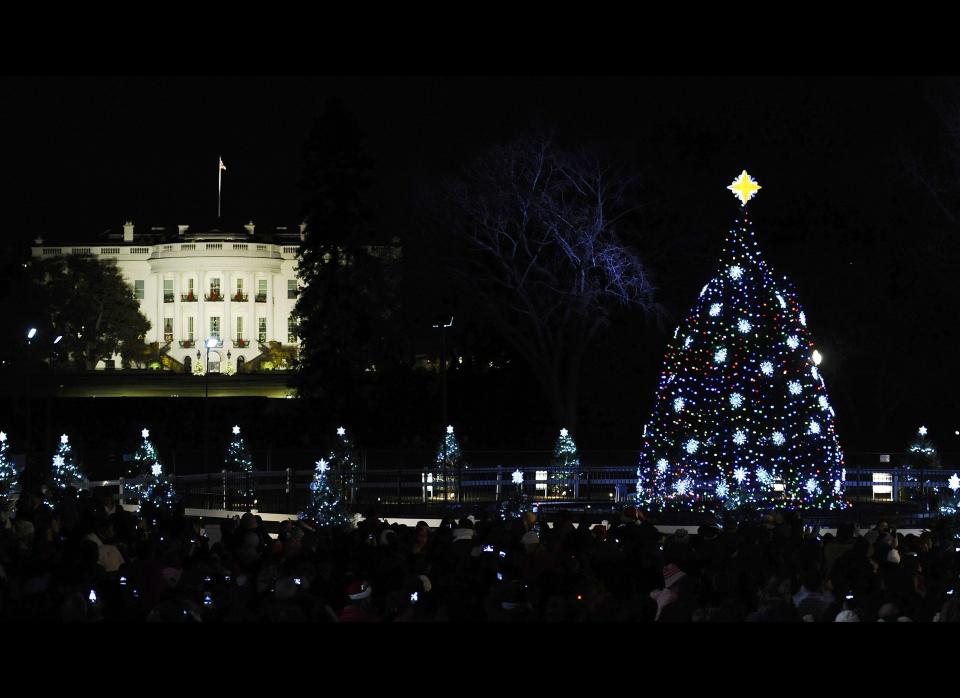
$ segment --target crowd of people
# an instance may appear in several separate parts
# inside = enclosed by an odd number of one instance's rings
[[[286,521],[271,536],[260,517],[249,513],[219,523],[219,536],[180,512],[129,512],[107,492],[71,491],[53,510],[37,495],[24,493],[0,526],[0,620],[221,622],[225,621],[304,622],[490,621],[717,622],[960,622],[960,597],[956,593],[960,545],[951,532],[902,535],[882,521],[863,533],[848,523],[832,534],[820,535],[792,512],[776,512],[754,521],[725,520],[723,525],[662,533],[644,512],[628,506],[611,525],[582,522],[562,511],[547,525],[530,512],[505,522],[492,513],[442,521],[438,527],[387,524],[372,512],[351,529],[318,527],[305,522]]]

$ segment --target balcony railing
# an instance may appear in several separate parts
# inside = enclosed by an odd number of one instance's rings
[[[238,292],[231,297],[232,302],[248,302],[248,295],[241,292]]]
[[[209,294],[205,295],[205,300],[209,302],[216,302],[223,301],[223,296],[218,292],[212,292]]]
[[[174,294],[172,293],[164,293],[164,303],[173,303],[174,301]]]
[[[250,341],[246,339],[240,338],[239,337],[234,340],[234,346],[238,348],[245,348],[250,346]]]
[[[267,294],[265,293],[257,293],[255,296],[255,302],[258,303],[266,303],[267,301]]]
[[[181,302],[197,302],[197,296],[191,292],[186,294],[181,294]]]
[[[195,340],[191,339],[181,340],[179,344],[181,348],[193,348],[195,345]]]

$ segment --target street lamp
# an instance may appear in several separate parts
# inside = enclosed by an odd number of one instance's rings
[[[210,337],[205,341],[206,353],[206,364],[204,373],[205,377],[205,391],[204,414],[204,469],[207,470],[208,448],[209,416],[209,405],[208,401],[209,395],[209,354],[211,349],[219,345],[218,338]],[[198,349],[198,360],[200,353]]]
[[[454,318],[451,314],[448,322],[445,323],[441,320],[432,327],[441,330],[441,363],[440,367],[441,377],[442,407],[442,415],[443,425],[447,425],[447,396],[446,373],[446,344],[445,337],[447,328],[452,327]],[[444,436],[442,443],[443,467],[442,465],[443,483],[443,492],[444,502],[447,498],[447,440]]]

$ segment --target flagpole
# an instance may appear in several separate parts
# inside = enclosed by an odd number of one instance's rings
[[[222,156],[218,156],[218,220],[221,215],[221,196],[222,174]]]

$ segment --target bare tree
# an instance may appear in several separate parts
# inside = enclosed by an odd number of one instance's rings
[[[619,238],[618,227],[633,209],[625,201],[629,180],[594,155],[566,153],[546,138],[526,138],[496,148],[473,164],[459,180],[449,183],[447,190],[452,207],[445,226],[468,241],[467,252],[456,259],[455,270],[515,349],[526,359],[549,398],[557,422],[576,429],[578,387],[583,354],[600,329],[608,324],[616,307],[635,305],[646,314],[658,315],[660,310],[654,299],[654,287],[640,258]]]

